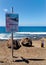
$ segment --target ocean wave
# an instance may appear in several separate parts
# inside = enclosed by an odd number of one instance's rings
[[[15,32],[17,33],[13,33],[13,38],[15,39],[19,39],[27,37],[33,38],[45,36],[46,38],[46,33],[40,32],[42,33],[38,32],[37,33],[35,32]],[[10,34],[12,33],[1,33],[0,35],[0,39],[4,39],[5,40],[10,39],[12,35]]]
[[[17,32],[15,33],[22,34],[46,34],[46,32]]]
[[[10,34],[1,33],[0,35],[0,39],[9,39],[10,38]]]

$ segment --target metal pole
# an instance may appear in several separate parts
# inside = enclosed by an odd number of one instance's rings
[[[12,14],[13,12],[13,6],[12,8]]]
[[[12,34],[12,58],[13,56],[13,32]]]
[[[13,30],[12,32],[12,58],[13,56]],[[13,12],[13,6],[12,8],[12,14]]]

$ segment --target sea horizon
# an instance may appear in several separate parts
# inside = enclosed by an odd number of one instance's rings
[[[18,32],[46,32],[46,26],[18,26]],[[0,26],[0,33],[7,33],[6,28],[6,26]]]

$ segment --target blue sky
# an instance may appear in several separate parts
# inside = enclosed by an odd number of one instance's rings
[[[8,9],[8,12],[11,12],[11,9],[12,5],[14,8],[14,12],[19,14],[19,26],[46,26],[46,0],[0,0],[0,26],[5,26],[6,25],[5,16],[6,13],[3,11],[6,9]]]

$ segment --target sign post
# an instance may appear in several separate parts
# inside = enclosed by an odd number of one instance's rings
[[[12,13],[6,13],[6,28],[7,32],[11,32],[11,34],[12,38],[11,36],[12,42],[12,46],[11,44],[12,52],[12,58],[13,56],[13,32],[17,32],[18,30],[18,14],[15,14],[13,11],[13,6],[12,8]]]
[[[12,58],[13,56],[13,30],[12,32]],[[12,8],[12,14],[13,12],[13,6]]]

